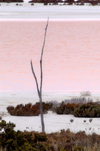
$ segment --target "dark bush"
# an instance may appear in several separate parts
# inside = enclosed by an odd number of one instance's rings
[[[24,105],[22,104],[17,105],[16,107],[10,106],[7,107],[8,112],[12,115],[19,116],[38,116],[40,113],[40,103],[37,102],[37,103],[33,105],[30,103]],[[53,105],[51,104],[53,103],[47,103],[43,102],[43,112],[46,113],[47,113],[48,110],[51,110]]]
[[[23,144],[21,148],[21,151],[38,151],[36,149],[31,146],[31,145],[27,142]]]
[[[8,106],[7,108],[8,112],[10,112],[15,109],[14,108],[13,106]]]
[[[62,102],[59,107],[56,107],[55,112],[58,114],[73,114],[74,110],[78,105],[79,107],[79,105],[74,103],[70,103],[64,104],[66,103]]]
[[[63,130],[60,132],[48,134],[42,133],[31,132],[23,131],[25,132],[19,131],[15,132],[11,126],[11,122],[10,125],[4,121],[2,121],[2,128],[5,129],[4,132],[0,133],[0,149],[3,150],[3,149],[7,151],[73,151],[85,151],[100,150],[100,135],[98,135],[94,133],[91,135],[85,135],[87,134],[83,131],[84,132],[73,133],[69,131],[71,130]],[[14,125],[13,122],[12,125]]]
[[[74,151],[84,151],[84,148],[81,146],[76,146],[75,148],[74,146]]]
[[[7,108],[8,112],[12,115],[19,116],[38,116],[40,114],[39,105],[35,104],[36,105],[32,105],[31,103],[30,103],[23,105],[24,104],[20,104],[15,107],[11,106],[8,106]]]
[[[79,107],[74,110],[74,116],[79,117],[100,117],[100,106],[98,104],[94,103],[86,103],[88,104],[83,104],[79,106]]]
[[[17,148],[17,141],[14,141],[14,139],[8,139],[6,142],[6,147],[8,151],[18,151]]]
[[[37,142],[43,142],[47,141],[47,138],[45,134],[37,133],[35,133],[34,136],[34,141]]]
[[[44,114],[47,113],[48,110],[52,110],[53,104],[52,103],[48,103],[47,101],[47,103],[43,102],[42,101],[43,109]],[[35,103],[39,106],[40,106],[40,103],[39,102]]]

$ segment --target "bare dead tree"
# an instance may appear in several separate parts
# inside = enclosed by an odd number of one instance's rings
[[[43,76],[43,70],[42,66],[43,54],[45,45],[46,37],[47,30],[48,26],[49,19],[48,17],[47,23],[45,28],[44,39],[42,48],[41,52],[40,63],[40,88],[38,82],[37,77],[34,70],[32,60],[31,61],[30,60],[32,73],[33,75],[36,83],[37,91],[40,103],[40,108],[41,120],[42,132],[45,132],[45,128],[44,121],[43,113],[42,98],[42,90]]]

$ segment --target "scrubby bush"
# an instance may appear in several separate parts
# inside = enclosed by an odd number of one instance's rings
[[[74,110],[74,116],[79,117],[100,117],[100,106],[98,104],[94,103],[86,103],[88,104],[83,104],[78,107]]]
[[[33,105],[30,103],[24,105],[22,104],[17,105],[16,107],[12,106],[8,106],[7,108],[8,112],[12,115],[21,116],[38,116],[40,113],[40,103],[37,102],[37,103]],[[47,103],[43,102],[43,112],[46,113],[48,113],[46,112],[52,108],[52,103]]]
[[[100,135],[94,134],[90,135],[86,135],[86,133],[84,132],[79,132],[75,134],[75,133],[70,132],[70,130],[61,130],[61,132],[53,133],[49,134],[32,132],[23,131],[25,132],[19,131],[15,131],[11,125],[16,125],[12,123],[9,124],[4,121],[3,120],[0,124],[3,130],[4,129],[5,129],[4,132],[0,133],[0,146],[1,150],[5,149],[7,151],[73,151],[71,150],[76,151],[100,151]]]
[[[22,104],[20,104],[15,107],[11,106],[8,106],[7,108],[8,112],[12,115],[21,116],[38,116],[40,114],[39,105],[37,104],[33,105],[30,103],[24,105]]]
[[[43,112],[46,113],[47,113],[48,110],[52,110],[53,104],[54,103],[49,102],[51,103],[48,102],[44,103],[46,102],[42,102],[43,108]],[[39,102],[35,104],[38,104],[36,105],[40,106],[40,103]]]
[[[47,141],[47,137],[46,134],[41,133],[27,132],[17,131],[17,132],[13,129],[15,124],[11,123],[6,123],[6,121],[1,121],[0,124],[2,129],[3,129],[5,130],[1,133],[0,134],[0,147],[5,148],[6,148],[6,151],[41,151],[39,150],[43,151],[47,151],[47,147],[48,148],[51,148],[45,143]],[[43,141],[43,145],[42,143]],[[49,151],[49,149],[48,150]]]
[[[79,104],[72,103],[68,103],[66,104],[63,102],[62,102],[59,107],[56,107],[55,112],[58,114],[73,114],[74,110],[78,105],[79,107]]]
[[[7,108],[8,112],[10,112],[15,109],[14,108],[13,106],[8,106]]]
[[[76,146],[75,148],[74,146],[74,151],[84,151],[84,148],[81,146]]]
[[[1,120],[0,125],[0,130],[3,130],[5,132],[8,128],[13,129],[14,129],[15,125],[15,124],[10,122],[8,123],[7,124],[5,120]]]
[[[34,141],[37,142],[43,142],[47,141],[47,138],[45,134],[37,133],[35,133],[34,136]]]

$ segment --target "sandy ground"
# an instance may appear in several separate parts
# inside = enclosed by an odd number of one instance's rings
[[[12,105],[14,106],[21,103],[25,104],[30,102],[34,104],[34,103],[38,101],[38,97],[36,93],[0,93],[0,112],[1,116],[3,113],[2,119],[7,121],[8,122],[12,122],[16,124],[16,126],[15,130],[20,130],[25,131],[23,130],[34,131],[41,131],[41,123],[40,116],[26,117],[14,116],[10,116],[7,112],[6,108],[8,105]],[[89,121],[90,118],[77,118],[72,115],[58,115],[49,111],[48,114],[46,114],[44,115],[45,127],[47,133],[56,132],[62,130],[60,129],[65,129],[65,130],[69,129],[74,132],[83,131],[84,131],[88,134],[91,134],[95,132],[95,133],[100,134],[100,118],[92,118],[92,122]],[[54,93],[44,93],[43,96],[43,101],[56,101],[60,102],[66,99],[70,99],[74,97],[75,98],[80,97],[79,95],[75,95],[75,93],[72,97],[72,94]],[[100,99],[99,95],[93,95],[95,96],[90,96],[90,99],[94,99],[94,101],[96,101],[100,100]],[[74,121],[72,122],[69,120],[73,119]],[[86,120],[86,122],[83,121]]]
[[[69,129],[73,132],[85,131],[88,135],[89,134],[95,133],[100,134],[100,118],[77,118],[72,115],[58,115],[55,113],[53,113],[49,111],[49,113],[44,115],[45,129],[46,133],[59,132],[60,132],[61,129],[65,129],[65,130]],[[36,131],[41,132],[41,125],[40,116],[26,117],[15,116],[5,115],[4,117],[3,115],[3,120],[6,120],[8,122],[12,122],[16,124],[16,126],[15,130],[19,130],[24,131],[24,130],[31,131]],[[72,119],[73,119],[73,122],[69,121]],[[92,122],[88,121],[91,119],[92,119]]]
[[[30,102],[30,103],[34,104],[39,101],[39,99],[37,93],[38,92],[25,92],[21,93],[17,92],[0,92],[0,113],[3,112],[7,112],[6,107],[10,105],[16,106],[18,104],[26,104]],[[80,93],[68,93],[52,92],[45,92],[44,94],[43,92],[43,97],[42,97],[44,102],[48,102],[53,101],[61,102],[67,99],[68,100],[74,98],[78,98],[82,97],[80,95]],[[93,101],[100,101],[100,94],[95,93],[95,94],[90,95],[92,96],[88,96],[86,97],[87,101],[89,99],[93,99]]]
[[[18,104],[25,104],[30,102],[30,103],[34,104],[39,101],[39,99],[37,93],[33,92],[28,92],[18,93],[10,92],[12,93],[7,92],[9,93],[5,92],[1,92],[0,95],[0,112],[7,112],[6,109],[7,106],[10,105],[16,106]],[[64,93],[52,93],[48,92],[50,93],[43,93],[43,97],[42,97],[44,102],[48,101],[46,102],[55,101],[60,102],[66,99],[66,98],[70,98],[70,94],[68,97],[68,94]]]

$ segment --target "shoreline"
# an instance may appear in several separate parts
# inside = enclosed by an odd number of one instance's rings
[[[23,6],[16,6],[16,3],[0,3],[1,4],[0,9],[0,20],[14,20],[14,22],[17,18],[19,21],[24,20],[30,20],[38,21],[36,20],[46,21],[49,16],[51,22],[52,21],[71,21],[75,21],[81,20],[79,21],[86,20],[100,20],[100,10],[99,8],[100,6],[79,6],[71,5],[73,6],[66,5],[62,6],[56,5],[58,6],[54,5],[53,6],[49,5],[44,6],[43,4],[36,3],[35,5],[31,6],[31,4],[27,2],[25,2],[21,4]]]
[[[80,18],[70,19],[66,18],[68,19],[64,18],[62,19],[58,18],[60,19],[56,18],[49,18],[49,21],[52,22],[73,22],[77,21],[75,22],[80,21],[78,22],[83,21],[83,22],[88,21],[92,21],[90,22],[95,21],[100,21],[100,18]],[[36,18],[38,19],[32,18],[34,19],[26,18],[28,19],[22,18],[15,18],[17,19],[13,18],[0,18],[0,21],[6,22],[11,21],[12,23],[12,21],[16,22],[14,21],[18,22],[16,21],[24,22],[28,21],[29,22],[46,22],[48,18],[47,19],[45,18]]]
[[[10,105],[16,106],[17,105],[22,103],[23,104],[29,103],[29,102],[33,104],[38,101],[39,101],[37,93],[32,93],[32,91],[30,96],[30,93],[22,93],[24,94],[19,93],[15,94],[16,93],[11,93],[10,95],[6,93],[2,93],[2,97],[0,94],[0,110],[3,121],[4,120],[7,122],[12,122],[15,124],[16,124],[15,130],[17,131],[18,130],[25,131],[23,130],[32,131],[36,131],[41,132],[41,124],[40,115],[38,116],[28,116],[30,117],[24,116],[12,116],[8,113],[7,112],[6,107]],[[60,115],[50,111],[46,114],[44,114],[44,120],[46,129],[46,133],[59,132],[63,129],[67,130],[68,129],[73,132],[75,133],[80,131],[84,131],[87,133],[85,134],[90,134],[95,133],[100,134],[100,126],[99,124],[100,118],[81,118],[75,117],[72,115]],[[64,94],[52,93],[43,93],[43,100],[44,102],[48,101],[56,101],[60,103],[66,99],[76,98],[80,98],[81,96],[76,95],[76,96],[69,95],[69,97],[65,92],[65,96]],[[90,98],[94,99],[94,97],[96,101],[98,98],[100,102],[100,94],[99,97],[91,95]],[[92,119],[92,122],[90,123],[89,119]],[[73,119],[73,122],[71,122],[71,119]],[[86,122],[83,121],[86,120]]]
[[[45,130],[47,134],[52,133],[59,132],[64,129],[65,130],[71,129],[70,130],[70,131],[76,133],[81,131],[85,131],[86,134],[91,134],[95,133],[100,135],[100,118],[85,118],[81,118],[75,117],[72,115],[59,115],[50,111],[46,114],[44,114]],[[15,130],[17,131],[18,130],[25,131],[25,130],[30,132],[31,131],[41,132],[41,122],[40,115],[38,116],[32,116],[28,117],[22,116],[12,116],[8,114],[7,114],[2,117],[2,120],[5,120],[7,122],[11,122],[15,124],[16,124]],[[91,122],[90,123],[90,119],[93,121]],[[70,121],[73,120],[73,122]]]
[[[34,103],[39,102],[39,98],[37,92],[26,92],[28,93],[24,92],[20,93],[21,92],[0,92],[0,112],[7,112],[6,107],[10,105],[17,106],[15,105],[21,104],[25,104],[29,103],[36,104]],[[98,93],[94,93],[93,95],[93,93],[89,96],[81,96],[81,94],[79,93],[68,93],[62,92],[64,93],[58,92],[43,92],[43,97],[42,95],[43,101],[44,102],[49,102],[53,101],[51,102],[55,101],[59,103],[63,102],[61,101],[69,100],[70,103],[70,100],[74,98],[74,99],[77,98],[75,99],[83,98],[83,97],[87,99],[88,101],[88,99],[92,99],[94,101],[92,102],[100,101],[100,93],[96,94]]]

